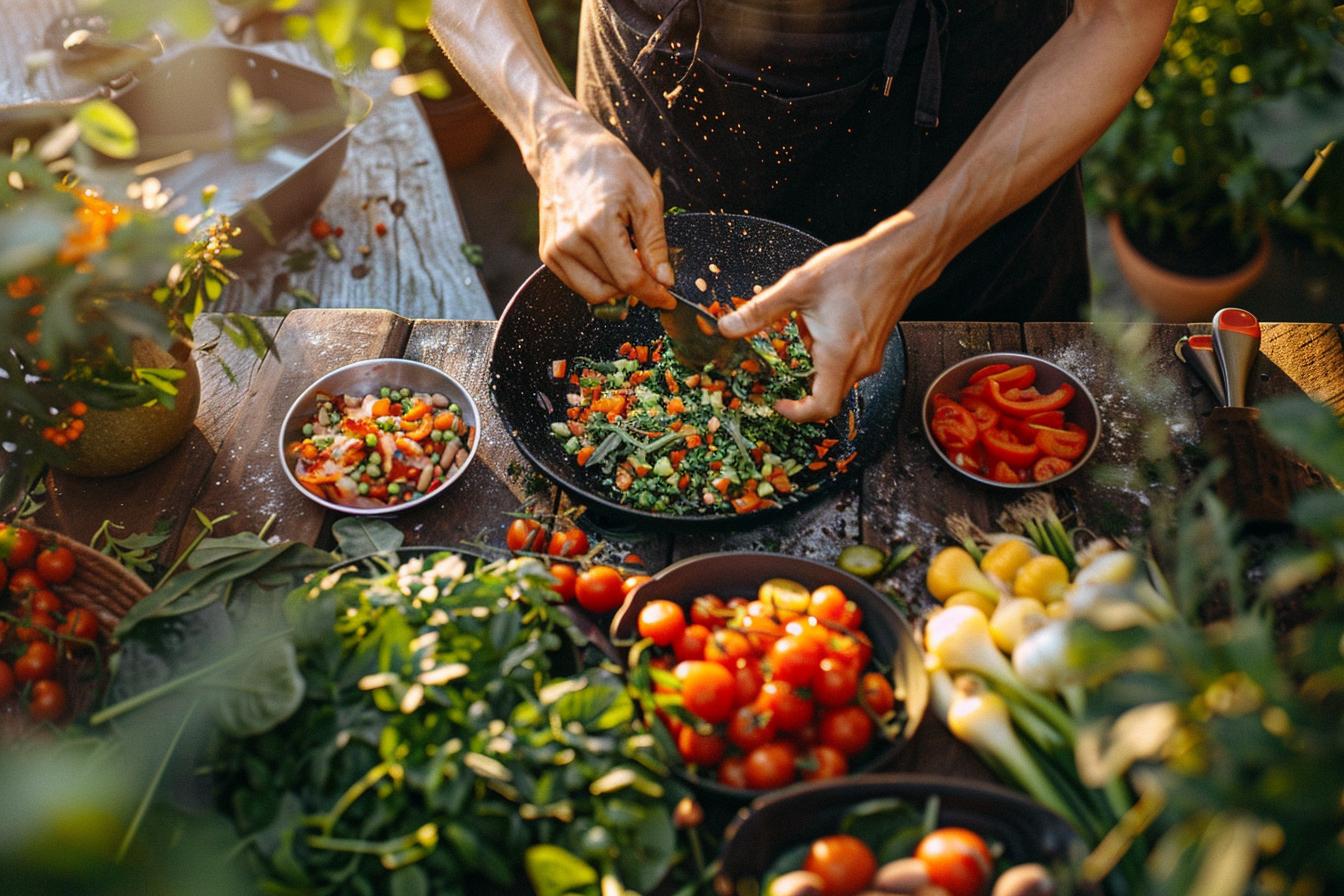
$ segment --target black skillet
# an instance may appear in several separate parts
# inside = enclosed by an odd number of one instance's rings
[[[646,343],[663,334],[655,312],[637,306],[623,323],[594,319],[586,303],[543,266],[519,288],[502,315],[491,349],[490,386],[492,400],[522,454],[599,517],[609,514],[648,527],[671,529],[751,526],[767,521],[815,498],[852,475],[890,443],[905,384],[905,350],[899,331],[893,331],[880,373],[863,381],[847,398],[845,410],[829,425],[831,436],[840,440],[829,456],[840,459],[857,450],[857,456],[845,474],[824,470],[815,481],[818,489],[787,505],[743,515],[726,512],[680,515],[648,512],[623,505],[611,498],[600,471],[580,469],[551,432],[550,423],[563,420],[568,384],[551,376],[551,361],[581,356],[615,360],[621,342]],[[741,215],[685,213],[666,219],[668,244],[681,250],[677,263],[677,292],[702,304],[753,294],[753,286],[767,287],[825,246],[803,231],[765,219]],[[697,277],[707,282],[705,292],[697,288]],[[852,412],[855,426],[851,437],[849,421]]]

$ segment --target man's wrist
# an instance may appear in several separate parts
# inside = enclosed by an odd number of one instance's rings
[[[943,250],[944,242],[940,233],[940,222],[932,215],[921,212],[913,207],[908,207],[878,224],[862,238],[873,242],[888,282],[905,283],[909,291],[907,298],[929,287],[935,282],[951,258]]]
[[[594,124],[590,115],[572,98],[566,97],[551,103],[534,117],[528,134],[518,141],[525,166],[535,179],[539,176],[542,163],[547,151],[582,132]]]

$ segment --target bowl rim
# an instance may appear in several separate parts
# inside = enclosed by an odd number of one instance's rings
[[[450,486],[459,479],[474,460],[481,441],[481,420],[478,406],[470,391],[457,380],[438,367],[416,360],[394,357],[381,357],[358,360],[333,369],[313,380],[298,393],[282,420],[277,437],[277,449],[279,463],[288,481],[305,498],[329,510],[349,515],[378,517],[395,515],[417,507],[431,499],[438,497]],[[335,376],[375,364],[385,364],[391,362],[400,367],[420,368],[438,376],[455,386],[465,398],[476,427],[476,437],[468,450],[467,458],[454,475],[447,479],[439,488],[409,502],[384,508],[360,508],[345,506],[315,495],[300,484],[288,462],[286,447],[286,432],[305,397],[325,381]]]
[[[1054,362],[1039,356],[1020,352],[1003,351],[983,353],[958,360],[936,375],[926,389],[921,405],[921,424],[926,438],[934,452],[946,465],[958,473],[978,483],[997,488],[1022,491],[1047,487],[1058,483],[1077,473],[1091,458],[1100,443],[1104,426],[1100,408],[1090,390],[1076,374]],[[1041,364],[1062,375],[1065,379],[1090,406],[1096,420],[1096,430],[1092,435],[1084,452],[1068,470],[1047,480],[1016,483],[1000,482],[965,469],[955,464],[933,437],[930,426],[930,410],[936,389],[952,369],[983,360],[987,363],[1001,363],[1007,359],[1016,359],[1023,363]]]
[[[885,738],[885,744],[873,759],[861,769],[850,771],[840,779],[846,781],[875,773],[906,749],[931,711],[932,687],[924,667],[922,645],[913,627],[896,607],[869,583],[833,565],[814,559],[767,551],[719,551],[698,554],[678,560],[655,573],[647,584],[652,584],[683,568],[708,561],[756,559],[802,563],[811,566],[846,587],[869,592],[882,610],[880,614],[894,620],[893,633],[898,649],[893,656],[891,679],[897,669],[896,658],[904,648],[911,650],[917,679],[906,683],[908,692],[904,700],[907,705],[908,717],[898,736]],[[796,785],[773,791],[766,791],[729,787],[714,779],[691,773],[679,760],[673,767],[673,773],[689,785],[709,795],[744,805]],[[628,639],[617,635],[618,627],[634,627],[637,623],[638,611],[648,600],[635,604],[643,585],[628,594],[613,616],[609,628],[609,641],[622,655],[622,675],[629,675],[629,648],[639,638]]]

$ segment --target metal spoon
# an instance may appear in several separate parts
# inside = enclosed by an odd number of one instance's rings
[[[1192,369],[1214,396],[1218,405],[1226,405],[1226,396],[1210,336],[1201,333],[1193,336],[1182,336],[1175,345],[1175,355]]]
[[[1246,388],[1259,351],[1261,331],[1257,318],[1249,312],[1238,308],[1223,308],[1213,316],[1212,342],[1227,395],[1227,405],[1231,407],[1246,407]]]

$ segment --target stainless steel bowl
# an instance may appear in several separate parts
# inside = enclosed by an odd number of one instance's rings
[[[1096,449],[1101,431],[1101,418],[1098,406],[1091,393],[1078,377],[1056,364],[1036,356],[1021,353],[998,352],[978,355],[961,361],[945,370],[930,385],[923,399],[922,418],[925,434],[936,454],[954,470],[974,481],[1000,488],[1026,490],[1051,485],[1072,475],[1084,466]],[[984,366],[1003,362],[1010,365],[1033,364],[1037,370],[1036,387],[1043,393],[1052,391],[1064,383],[1070,384],[1076,391],[1074,398],[1064,409],[1067,421],[1078,424],[1088,435],[1088,444],[1084,452],[1067,472],[1047,480],[1018,483],[1001,483],[956,465],[934,438],[930,426],[934,411],[934,396],[940,394],[955,398],[974,372]]]
[[[278,439],[278,455],[285,474],[293,486],[308,499],[328,509],[351,515],[378,516],[400,513],[437,498],[469,467],[475,456],[480,440],[480,419],[477,407],[470,394],[455,380],[437,368],[415,361],[396,358],[383,358],[356,362],[334,370],[315,381],[293,402],[284,419]],[[294,474],[294,457],[286,447],[302,439],[302,428],[314,411],[317,394],[370,394],[385,386],[409,388],[417,392],[440,393],[459,406],[462,417],[476,432],[465,462],[439,488],[411,501],[387,507],[350,507],[320,497],[302,486]]]

